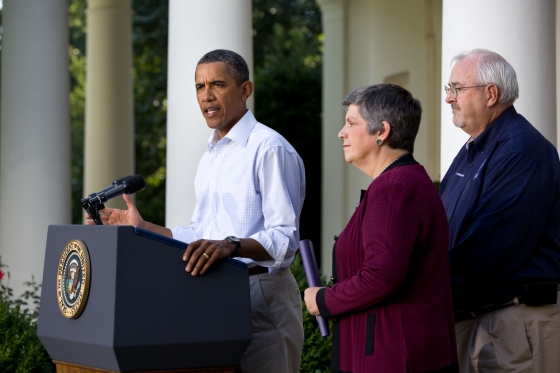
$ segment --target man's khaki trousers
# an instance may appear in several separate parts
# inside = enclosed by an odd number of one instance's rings
[[[456,332],[460,373],[560,373],[560,299],[557,304],[533,307],[522,304],[486,314],[477,319],[464,321],[456,324]]]

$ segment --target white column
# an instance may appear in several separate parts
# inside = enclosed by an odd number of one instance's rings
[[[110,185],[114,180],[134,173],[134,128],[133,105],[132,52],[132,19],[131,0],[88,0],[87,21],[86,74],[85,140],[84,169],[84,195],[98,191]],[[125,208],[124,201],[120,198],[110,201],[108,205]]]
[[[443,0],[442,83],[447,84],[451,70],[450,63],[453,56],[463,51],[478,48],[485,48],[498,53],[511,63],[517,74],[521,96],[514,105],[518,112],[524,116],[552,143],[556,144],[556,59],[555,20],[556,16],[555,1],[495,0],[475,0],[465,1]],[[468,137],[463,131],[454,127],[450,108],[442,99],[441,156],[441,174],[444,175],[455,156]]]
[[[206,150],[210,132],[201,113],[196,99],[194,77],[198,60],[206,53],[216,49],[226,49],[234,51],[244,57],[248,65],[253,80],[252,67],[253,63],[252,36],[251,0],[170,0],[169,9],[168,84],[167,141],[166,217],[166,226],[171,227],[179,225],[188,225],[196,203],[193,183],[198,163],[202,155]],[[252,107],[252,98],[248,106]]]
[[[29,288],[22,285],[33,276],[38,283],[42,282],[44,255],[48,225],[71,223],[70,142],[69,110],[68,35],[68,1],[26,0],[4,0],[2,14],[3,29],[1,85],[2,89],[0,143],[0,252],[2,263],[7,265],[11,276],[9,285],[17,296]]]
[[[345,0],[317,0],[322,12],[324,41],[323,64],[323,74],[322,167],[322,203],[321,238],[322,242],[320,267],[323,275],[329,278],[332,272],[332,256],[333,236],[341,232],[345,225],[346,177],[345,163],[341,149],[341,142],[338,138],[338,133],[344,124],[345,116],[341,104],[347,94],[345,84]]]

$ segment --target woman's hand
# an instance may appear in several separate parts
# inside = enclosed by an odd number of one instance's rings
[[[317,306],[316,299],[317,294],[320,289],[322,289],[322,287],[313,287],[305,289],[304,294],[304,300],[306,304],[306,306],[310,314],[314,316],[318,316],[319,314],[319,310]]]

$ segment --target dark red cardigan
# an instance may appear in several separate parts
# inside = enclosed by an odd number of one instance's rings
[[[337,283],[319,293],[317,299],[321,315],[335,318],[339,324],[339,371],[356,373],[377,372],[398,372],[455,371],[457,360],[450,280],[448,251],[449,229],[443,205],[435,187],[423,167],[417,164],[395,167],[383,173],[371,183],[362,200],[336,243],[335,255]]]

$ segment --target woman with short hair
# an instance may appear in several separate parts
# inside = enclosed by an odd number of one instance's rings
[[[326,288],[313,287],[305,290],[305,302],[310,313],[334,320],[331,372],[351,373],[382,372],[458,372],[449,270],[448,247],[449,233],[446,215],[436,188],[424,168],[413,159],[414,141],[418,131],[422,112],[420,103],[404,88],[390,84],[379,84],[355,89],[344,100],[343,105],[346,110],[346,122],[338,136],[342,139],[345,159],[373,179],[346,227],[336,240],[333,257],[333,286]]]

